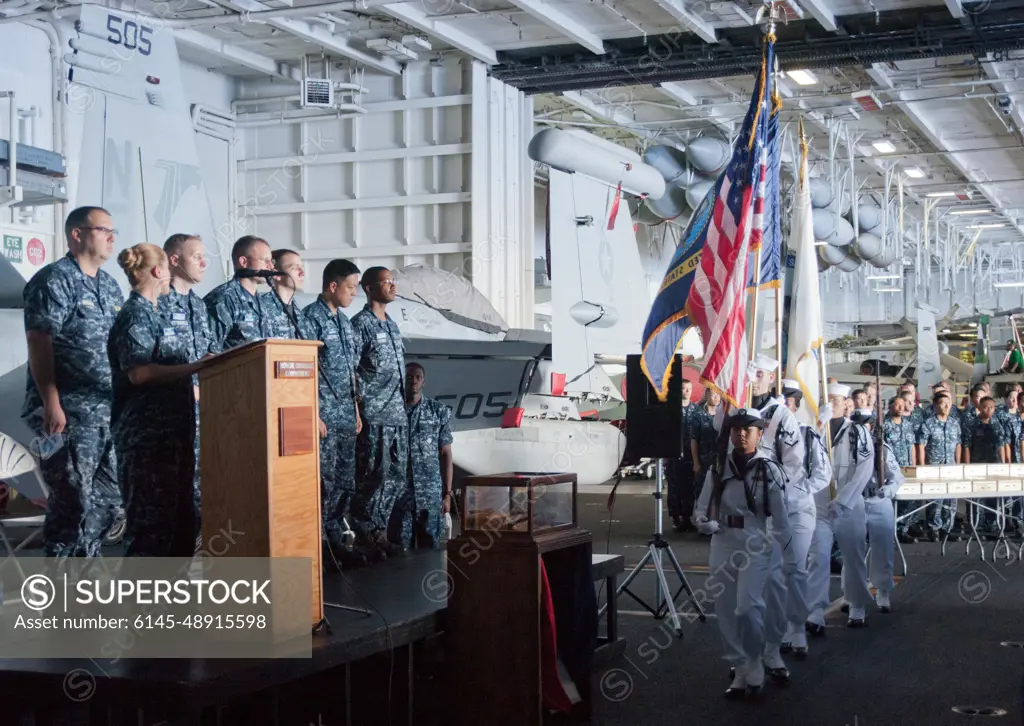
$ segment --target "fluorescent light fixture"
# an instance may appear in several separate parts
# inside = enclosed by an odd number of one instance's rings
[[[787,71],[787,75],[799,85],[812,85],[817,83],[816,77],[809,71],[800,69],[802,70],[797,70]]]
[[[876,288],[874,292],[883,293],[898,292],[902,292],[902,288],[896,287],[890,287],[886,288]]]
[[[904,169],[905,174],[912,178],[923,178],[925,175],[923,171],[916,167],[911,167]]]
[[[950,210],[949,214],[954,215],[972,215],[989,214],[994,212],[990,209],[968,209],[966,210]]]
[[[1017,281],[1015,282],[1000,282],[994,283],[993,287],[1001,288],[1024,287],[1024,281]]]
[[[953,191],[944,191],[942,192],[935,192],[926,194],[926,197],[932,198],[949,197],[954,197],[957,193]]]
[[[1006,225],[1002,223],[990,223],[986,224],[971,225],[966,227],[966,229],[989,229],[1004,228]]]
[[[875,141],[872,145],[881,153],[892,153],[896,150],[894,145],[890,142],[886,140]]]
[[[952,329],[947,327],[948,328],[943,328],[941,332],[945,334],[948,334],[952,332]]]
[[[870,275],[865,278],[868,280],[880,280],[899,279],[902,277],[897,274],[892,274],[888,275]]]

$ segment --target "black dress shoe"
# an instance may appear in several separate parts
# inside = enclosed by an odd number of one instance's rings
[[[807,633],[814,637],[823,637],[826,631],[825,627],[826,626],[814,623],[808,622],[805,625],[805,629]]]
[[[731,667],[729,673],[729,677],[730,681],[734,680],[736,675],[736,671],[735,667]]]
[[[849,619],[847,625],[850,628],[861,628],[866,627],[866,620],[862,619]]]
[[[809,654],[808,648],[804,647],[797,648],[793,648],[793,656],[799,660],[805,660],[808,658]]]
[[[788,685],[790,677],[790,673],[786,667],[773,669],[766,667],[765,671],[767,676],[780,685]]]
[[[724,697],[729,700],[740,700],[745,698],[747,690],[746,688],[735,688],[731,686],[724,692]]]
[[[779,650],[780,654],[791,653],[793,650],[792,644],[788,642],[783,642],[780,646]]]

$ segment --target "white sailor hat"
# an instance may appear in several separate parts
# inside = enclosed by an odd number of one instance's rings
[[[782,388],[783,392],[803,392],[798,382],[794,380],[790,379],[782,379]]]
[[[778,368],[779,362],[762,353],[756,356],[749,364],[749,368],[753,370],[763,370],[769,372],[775,372]]]
[[[855,410],[850,417],[853,422],[858,423],[866,423],[871,421],[874,417],[875,411],[870,408],[861,408]]]
[[[849,397],[851,390],[849,386],[837,383],[831,383],[828,387],[827,392],[829,396],[836,396]]]
[[[765,422],[757,408],[743,408],[738,410],[730,416],[729,421],[730,428],[740,427],[744,428],[754,426],[752,427],[764,428]]]

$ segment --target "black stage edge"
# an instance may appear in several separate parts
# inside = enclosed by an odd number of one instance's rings
[[[30,726],[57,724],[128,726],[231,724],[290,726],[358,724],[386,725],[436,723],[441,714],[426,714],[427,699],[413,700],[416,681],[439,681],[442,667],[433,661],[429,639],[442,633],[446,594],[446,557],[443,551],[418,552],[349,573],[324,575],[324,601],[370,609],[370,616],[328,608],[324,612],[332,627],[313,636],[312,659],[268,659],[120,660],[0,659],[0,723]],[[428,691],[436,691],[440,683],[425,684]]]

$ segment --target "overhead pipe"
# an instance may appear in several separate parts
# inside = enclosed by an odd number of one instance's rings
[[[9,171],[8,186],[13,188],[17,186],[17,147],[19,142],[18,135],[18,121],[16,99],[16,95],[14,91],[1,91],[0,98],[7,98],[9,105],[9,146],[8,157]]]
[[[368,112],[362,107],[351,104],[343,104],[339,107],[335,107],[335,112],[322,114],[291,117],[285,116],[274,119],[269,119],[253,121],[242,121],[236,122],[236,128],[255,128],[321,121],[350,119]]]
[[[346,11],[359,12],[369,8],[386,5],[389,0],[346,0],[299,7],[273,8],[265,10],[228,14],[221,13],[183,18],[168,18],[132,11],[123,11],[126,17],[143,21],[158,26],[168,28],[190,28],[232,23],[260,23],[267,20],[314,16],[323,12],[338,11]],[[99,7],[107,7],[96,3],[76,3],[51,10],[34,11],[0,17],[0,23],[20,22],[37,19],[54,19],[78,13],[83,5],[95,5]]]
[[[51,97],[52,113],[52,150],[67,159],[64,126],[64,75],[61,60],[62,45],[56,28],[48,22],[36,20],[29,26],[43,31],[48,38],[53,92]],[[53,248],[54,256],[57,260],[64,255],[64,221],[66,214],[66,203],[53,204]]]

